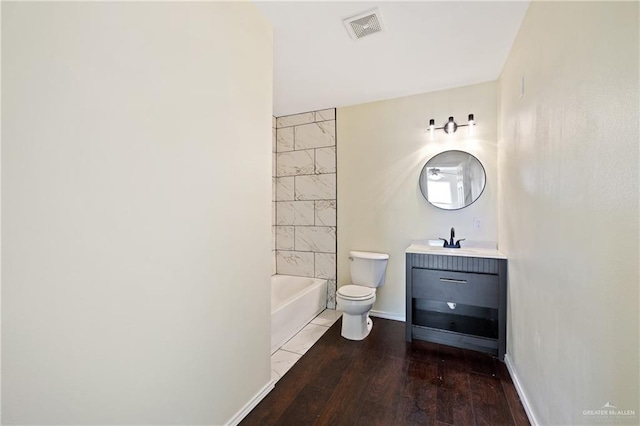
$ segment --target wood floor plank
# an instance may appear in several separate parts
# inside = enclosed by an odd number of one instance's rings
[[[471,391],[469,381],[469,373],[441,362],[438,366],[439,370],[440,383],[437,392],[437,398],[436,417],[438,421],[444,422],[453,425],[471,425],[475,424],[471,402]]]
[[[468,365],[465,350],[453,347],[441,345],[429,342],[417,341],[413,341],[410,352],[410,356],[414,359],[426,361],[430,361],[440,363],[444,363],[448,368],[460,371],[468,371]]]
[[[379,353],[373,352],[365,356],[355,357],[354,361],[350,364],[348,371],[345,371],[340,381],[337,385],[330,399],[327,404],[326,409],[319,417],[315,424],[320,425],[345,425],[352,424],[357,417],[360,406],[364,403],[364,399],[372,377],[371,373],[375,371],[380,367],[383,357]]]
[[[494,363],[496,367],[497,375],[501,382],[503,390],[513,418],[514,422],[517,426],[531,426],[519,396],[512,381],[505,363],[502,362],[496,359]]]
[[[394,425],[394,410],[389,409],[389,407],[381,405],[377,403],[368,403],[365,405],[361,405],[359,409],[357,417],[352,424],[358,426],[385,426]]]
[[[270,425],[275,424],[277,420],[288,407],[295,398],[300,389],[296,389],[293,393],[289,393],[283,392],[281,387],[276,393],[275,389],[270,392],[241,422],[240,424],[244,426],[251,426]]]
[[[469,379],[471,390],[472,399],[475,423],[478,425],[513,425],[514,423],[508,404],[505,397],[500,379],[483,374],[473,373],[469,373]]]
[[[324,352],[325,356],[313,379],[314,385],[327,390],[333,390],[342,378],[344,372],[348,370],[349,366],[353,360],[354,355],[353,350],[346,345],[341,344],[327,347]]]
[[[373,318],[374,323],[374,327],[378,329],[374,336],[374,337],[379,343],[378,350],[382,349],[385,356],[391,356],[399,358],[405,358],[410,345],[405,340],[405,327],[403,322],[386,320],[385,319]]]
[[[435,417],[435,412],[432,414],[422,408],[419,404],[419,399],[411,397],[403,396],[399,400],[394,419],[393,425],[424,425],[433,424],[433,417]]]
[[[394,420],[394,424],[432,424],[436,419],[437,397],[437,392],[439,384],[438,367],[437,363],[410,360],[404,385],[401,399],[398,403]]]
[[[488,375],[493,377],[497,377],[497,372],[493,357],[487,354],[471,351],[465,351],[466,359],[467,359],[468,371]]]
[[[403,396],[414,397],[423,389],[427,389],[435,398],[440,381],[438,370],[438,364],[431,362],[427,362],[411,360],[408,369],[403,391]]]
[[[326,357],[324,351],[325,347],[330,344],[330,340],[322,342],[319,342],[313,347],[277,382],[275,387],[241,423],[243,425],[263,425],[274,424],[277,420],[297,397],[300,391],[317,377],[316,374]]]
[[[278,419],[274,424],[283,426],[298,425],[312,425],[317,419],[319,414],[326,404],[332,392],[309,384],[299,392],[294,404],[290,404],[287,409]]]
[[[404,342],[404,323],[374,318],[374,326],[370,335],[362,341],[349,341],[340,336],[341,321],[336,322],[323,336],[280,380],[273,389],[240,424],[244,425],[377,425],[442,425],[505,424],[528,425],[526,415],[504,364],[490,357],[465,350],[421,341]]]
[[[376,371],[372,372],[371,380],[364,399],[365,404],[375,404],[395,410],[400,395],[402,395],[405,378],[409,362],[403,359],[384,355],[380,366]]]
[[[370,353],[373,352],[384,354],[393,347],[404,343],[401,333],[402,333],[402,323],[377,318],[373,318],[374,327],[368,337],[363,340],[358,342],[360,349]]]

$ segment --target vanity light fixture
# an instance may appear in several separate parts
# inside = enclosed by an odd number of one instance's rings
[[[434,137],[435,130],[444,130],[447,134],[454,134],[459,127],[469,127],[469,133],[471,134],[472,129],[476,124],[474,118],[474,114],[469,114],[467,124],[458,124],[454,121],[454,117],[449,117],[448,121],[441,127],[435,127],[435,120],[430,118],[429,124],[429,128],[431,139],[435,138]]]

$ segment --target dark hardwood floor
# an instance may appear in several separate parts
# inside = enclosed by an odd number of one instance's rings
[[[466,425],[529,425],[528,420],[506,368],[502,362],[484,354],[420,341],[406,343],[404,339],[404,323],[377,318],[373,318],[374,326],[370,335],[361,342],[348,341],[340,336],[341,320],[337,321],[325,334],[280,380],[275,387],[243,421],[241,425]]]

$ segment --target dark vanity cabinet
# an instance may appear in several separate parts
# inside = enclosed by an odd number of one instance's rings
[[[407,252],[406,257],[406,340],[410,342],[414,339],[422,340],[489,353],[503,360],[506,348],[506,282],[507,260],[499,258],[469,257],[464,256],[412,253]]]

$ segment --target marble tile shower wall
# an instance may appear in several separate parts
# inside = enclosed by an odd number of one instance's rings
[[[336,133],[335,108],[276,118],[275,202],[276,208],[275,242],[277,274],[283,274],[328,279],[328,288],[327,307],[335,310],[336,272]]]
[[[275,115],[272,118],[272,252],[271,261],[272,265],[271,270],[272,275],[277,274],[276,263],[276,191],[276,123],[277,121]]]

